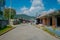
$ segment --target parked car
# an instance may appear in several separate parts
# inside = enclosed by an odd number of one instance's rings
[[[14,26],[15,25],[19,24],[19,20],[17,19],[16,18],[13,22]]]

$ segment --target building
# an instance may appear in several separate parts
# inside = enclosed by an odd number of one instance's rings
[[[40,20],[40,22],[44,25],[48,26],[52,26],[53,28],[60,27],[60,10],[58,10],[53,12],[43,15],[42,15],[38,17]]]
[[[0,0],[0,10],[3,11],[5,6],[5,0]]]
[[[0,0],[0,28],[4,28],[8,23],[8,20],[4,18],[4,12],[3,11],[5,7],[5,0]]]

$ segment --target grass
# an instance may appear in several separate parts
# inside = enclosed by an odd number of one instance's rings
[[[0,36],[4,34],[14,28],[12,26],[8,26],[2,29],[0,29]]]
[[[55,36],[55,33],[52,32],[48,29],[44,27],[43,30],[54,36]]]
[[[44,27],[43,28],[42,30],[46,31],[46,32],[55,37],[60,39],[60,36],[56,35],[55,33]],[[53,29],[56,30],[56,28]]]
[[[53,36],[60,39],[60,36],[56,35],[55,33],[51,31],[47,28],[44,26],[40,26],[42,27],[36,27],[43,30]],[[54,32],[56,29],[57,28],[53,28]]]

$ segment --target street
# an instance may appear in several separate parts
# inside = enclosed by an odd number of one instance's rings
[[[21,24],[19,25],[14,26],[16,27],[16,28],[1,36],[0,35],[0,40],[59,40],[59,39],[52,36],[46,32],[40,29],[39,29],[32,25],[28,24]]]

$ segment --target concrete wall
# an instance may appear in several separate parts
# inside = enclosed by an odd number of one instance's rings
[[[9,21],[8,23],[8,20],[0,20],[0,28],[4,28],[7,24],[8,26]]]

